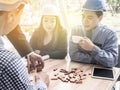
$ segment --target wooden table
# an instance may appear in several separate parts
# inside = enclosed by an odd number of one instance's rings
[[[48,90],[111,90],[117,79],[120,73],[120,69],[118,68],[113,68],[115,72],[115,79],[114,81],[108,80],[99,79],[91,78],[91,75],[87,75],[86,79],[84,80],[83,80],[82,84],[78,84],[67,82],[63,82],[60,80],[51,80],[51,78],[55,72],[52,70],[55,68],[61,69],[61,68],[65,69],[66,67],[66,61],[64,60],[57,60],[49,59],[51,60],[46,60],[45,62],[45,66],[44,71],[47,72],[50,77],[50,84],[48,88]],[[75,67],[79,68],[85,72],[83,73],[89,74],[87,73],[91,73],[92,70],[94,66],[95,66],[97,65],[89,64],[84,64],[75,62],[71,62],[70,65],[71,68],[77,68]]]

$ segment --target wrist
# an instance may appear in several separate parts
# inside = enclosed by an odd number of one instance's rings
[[[94,56],[98,54],[100,50],[100,48],[94,45],[93,50],[92,48],[92,53]]]
[[[29,58],[27,57],[35,52],[31,52],[24,57],[27,59]]]
[[[39,80],[39,82],[38,80],[35,84],[37,88],[42,88],[42,89],[47,90],[47,86],[44,82]],[[40,90],[41,90],[41,89],[40,89]]]

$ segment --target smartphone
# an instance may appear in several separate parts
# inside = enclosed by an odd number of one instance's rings
[[[94,67],[92,73],[92,77],[95,78],[103,79],[114,80],[114,73],[112,68],[104,68],[98,67]]]

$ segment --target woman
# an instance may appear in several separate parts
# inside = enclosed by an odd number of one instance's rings
[[[40,55],[45,55],[47,54],[51,57],[49,58],[56,59],[61,59],[65,58],[66,54],[67,41],[66,39],[67,37],[66,32],[63,28],[60,22],[58,8],[53,5],[47,5],[43,8],[41,22],[37,30],[35,30],[30,40],[30,43],[33,49],[36,50],[40,50]]]

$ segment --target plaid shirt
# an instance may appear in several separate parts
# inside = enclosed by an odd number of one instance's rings
[[[31,85],[29,79],[28,75],[27,70],[24,65],[20,59],[20,57],[16,56],[14,53],[7,50],[2,47],[0,47],[0,90],[45,90],[47,89],[46,85],[42,82],[40,82],[40,81],[35,84],[36,85]]]

